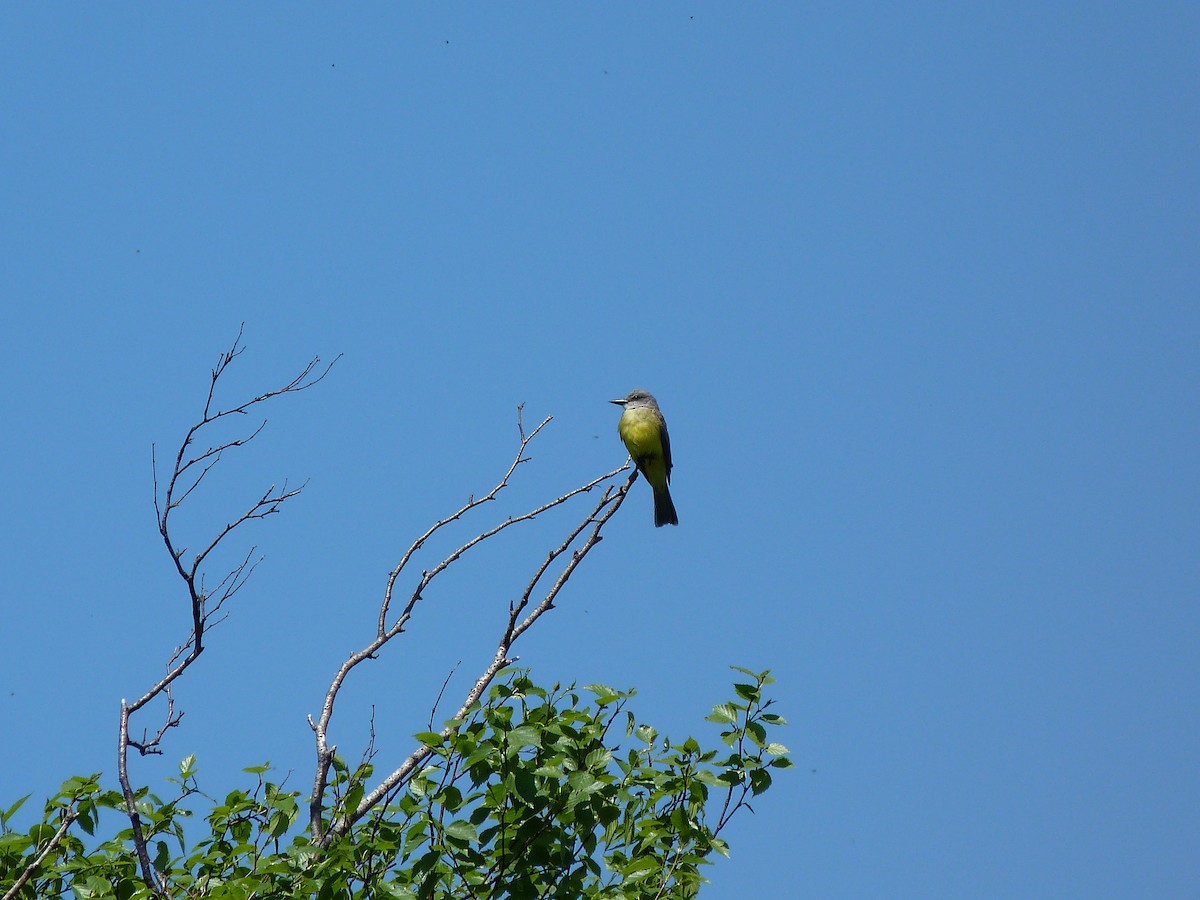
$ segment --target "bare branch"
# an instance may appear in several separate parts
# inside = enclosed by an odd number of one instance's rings
[[[223,453],[230,449],[244,446],[260,434],[268,422],[264,419],[249,435],[221,443],[185,461],[178,469],[177,475],[181,476],[194,466],[206,461],[211,460],[195,478],[190,486],[185,489],[183,493],[172,502],[171,508],[178,507],[189,494],[196,489],[207,474],[220,460]],[[192,433],[198,432],[199,428],[216,420],[215,417],[195,426]]]
[[[276,494],[274,484],[244,513],[236,520],[225,525],[202,552],[197,555],[191,567],[190,574],[194,579],[202,563],[224,538],[239,526],[248,521],[263,518],[278,512],[282,503],[300,494],[307,483],[302,484],[299,488],[288,490],[285,482],[283,488]]]
[[[118,743],[118,778],[126,806],[127,815],[130,820],[134,845],[141,869],[143,879],[153,892],[163,897],[169,896],[165,885],[150,858],[146,839],[142,826],[141,817],[136,808],[136,797],[132,787],[128,772],[129,718],[132,712],[129,706],[122,699]]]
[[[161,751],[158,746],[168,730],[179,725],[183,717],[182,711],[176,713],[174,699],[170,684],[166,683],[161,692],[167,698],[167,710],[163,718],[163,722],[153,737],[149,737],[149,731],[144,729],[141,741],[135,741],[132,737],[128,737],[128,745],[138,751],[140,755],[160,755]],[[172,658],[177,658],[180,654],[179,648]],[[129,706],[130,712],[135,711],[135,706]]]
[[[454,718],[440,733],[443,739],[451,736],[483,695],[498,673],[514,661],[510,656],[511,646],[543,614],[553,608],[555,599],[583,559],[601,540],[600,532],[621,505],[635,477],[636,472],[619,488],[609,487],[592,510],[536,570],[520,601],[511,605],[505,628],[494,656],[468,692]],[[321,834],[318,842],[325,846],[336,836],[345,835],[355,823],[405,784],[422,763],[434,752],[430,746],[422,744],[412,751],[398,767],[362,799],[356,809],[344,811],[334,819],[327,833]],[[581,546],[572,552],[568,562],[551,587],[524,620],[517,622],[537,585],[553,561],[564,554],[590,524],[592,530]],[[491,536],[509,524],[530,518],[534,514],[580,492],[580,487],[530,514],[511,520],[483,535]],[[623,467],[589,483],[590,487],[622,471]],[[314,813],[320,814],[320,796],[314,793]],[[483,539],[481,535],[464,545],[464,549]],[[399,633],[399,621],[387,635]],[[458,557],[453,554],[445,561],[447,565]]]
[[[600,476],[520,516],[508,518],[492,528],[476,536],[454,551],[432,569],[425,572],[398,619],[384,634],[389,638],[401,632],[410,619],[415,606],[422,598],[422,592],[432,580],[473,547],[512,526],[535,518],[540,514],[567,501],[578,494],[589,492],[600,483],[613,477],[625,468],[624,466]]]
[[[414,762],[398,777],[393,777],[371,792],[371,803],[364,800],[359,809],[335,821],[335,830],[324,831],[325,793],[336,748],[328,743],[329,726],[339,692],[350,672],[365,660],[374,658],[381,648],[404,631],[416,606],[433,580],[472,548],[511,526],[534,519],[538,515],[592,489],[628,468],[627,463],[519,516],[508,518],[464,543],[431,569],[423,571],[399,616],[389,624],[388,618],[398,578],[414,556],[436,532],[480,506],[493,500],[509,483],[518,466],[529,460],[526,451],[530,443],[553,418],[548,416],[530,433],[526,434],[523,422],[523,405],[517,408],[517,424],[520,442],[512,463],[492,490],[477,499],[473,496],[454,513],[438,521],[415,540],[389,574],[377,619],[375,636],[369,643],[348,657],[335,674],[326,695],[319,718],[307,717],[316,742],[316,769],[310,804],[310,827],[315,844],[326,845],[338,833],[343,833],[352,823],[404,781]],[[468,708],[508,661],[506,651],[497,655],[488,673],[475,683],[479,691],[463,707]],[[595,510],[568,538],[568,545],[615,498],[610,487]],[[508,645],[533,622],[518,627],[510,618],[502,644]],[[602,517],[601,527],[621,503],[628,488],[628,483],[617,493],[614,507]],[[580,559],[599,539],[598,535],[580,551]],[[429,748],[422,748],[413,755],[424,760]],[[563,550],[551,555],[551,561]],[[574,570],[577,560],[568,569]]]
[[[518,429],[521,440],[516,456],[500,481],[489,493],[477,500],[471,497],[466,504],[453,514],[437,522],[416,540],[403,555],[399,563],[389,576],[378,619],[378,632],[381,636],[387,631],[386,620],[396,580],[412,557],[432,535],[451,522],[459,520],[464,514],[478,506],[491,501],[508,485],[509,480],[518,466],[529,459],[523,455],[528,445],[547,424],[552,420],[553,416],[546,417],[530,435],[525,435],[521,418],[523,404],[518,407]]]
[[[128,754],[131,747],[143,755],[160,753],[159,745],[169,729],[179,726],[183,713],[176,710],[171,687],[203,653],[205,635],[226,618],[221,609],[245,585],[262,558],[254,559],[254,547],[220,579],[212,592],[206,590],[205,562],[230,534],[248,522],[275,514],[285,502],[299,495],[306,485],[289,489],[286,482],[278,490],[273,484],[241,515],[218,530],[188,566],[182,561],[187,548],[178,543],[172,526],[172,515],[198,488],[229,451],[246,445],[262,432],[266,419],[241,436],[219,440],[201,452],[192,450],[202,435],[208,435],[210,426],[229,416],[246,415],[253,408],[276,397],[305,390],[323,380],[341,355],[319,371],[319,357],[314,357],[286,384],[225,409],[215,408],[217,384],[235,359],[245,351],[241,343],[244,328],[240,328],[231,348],[221,353],[211,375],[202,415],[188,430],[176,454],[170,475],[160,484],[156,446],[152,445],[153,498],[160,536],[187,591],[191,617],[190,633],[169,659],[166,674],[132,703],[122,700],[118,746],[118,774],[144,882],[159,896],[167,896],[167,887],[152,866],[128,771]],[[130,730],[130,717],[156,698],[165,695],[167,702],[166,714],[154,735],[144,729],[141,740],[134,740]]]

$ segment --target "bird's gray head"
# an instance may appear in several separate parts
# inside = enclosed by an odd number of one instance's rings
[[[658,405],[654,397],[649,392],[644,389],[639,388],[632,391],[624,398],[608,401],[611,403],[622,406],[626,409],[631,409],[643,407],[647,407],[658,410]]]

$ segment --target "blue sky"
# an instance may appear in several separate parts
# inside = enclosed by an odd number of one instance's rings
[[[1200,891],[1198,455],[1200,360],[1200,82],[1195,59],[1200,17],[1189,3],[977,7],[691,3],[644,6],[6,6],[0,13],[0,219],[3,506],[0,798],[47,795],[72,773],[114,770],[118,700],[141,693],[187,630],[185,602],[154,528],[149,447],[173,447],[201,408],[209,369],[245,321],[245,349],[226,385],[230,401],[284,382],[312,356],[345,354],[322,386],[268,409],[268,429],[215,480],[184,523],[195,541],[275,479],[312,480],[290,509],[244,533],[267,558],[176,697],[187,713],[161,760],[137,761],[134,778],[156,787],[193,751],[209,790],[226,791],[240,767],[269,760],[306,790],[312,773],[311,714],[341,659],[368,639],[387,572],[417,533],[499,479],[516,447],[515,410],[553,419],[506,498],[430,549],[429,566],[458,539],[622,463],[611,399],[641,385],[656,393],[671,426],[680,528],[655,529],[641,483],[554,611],[519,648],[537,679],[638,687],[637,713],[671,736],[716,737],[701,717],[727,694],[731,664],[772,669],[796,767],[729,834],[734,856],[712,869],[710,897],[1188,897]],[[406,755],[445,674],[458,660],[461,692],[491,651],[506,602],[571,516],[547,519],[464,564],[423,607],[409,635],[352,685],[332,737],[355,758],[374,702],[382,754]]]

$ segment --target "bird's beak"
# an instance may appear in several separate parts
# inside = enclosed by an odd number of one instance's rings
[[[625,401],[624,399],[618,399],[614,400],[607,401],[616,405],[624,405]]]

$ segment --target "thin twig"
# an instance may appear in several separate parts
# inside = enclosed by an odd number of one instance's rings
[[[459,660],[451,669],[448,673],[442,684],[437,696],[431,707],[427,726],[427,730],[433,731],[433,723],[439,706],[451,679],[463,661]]]

